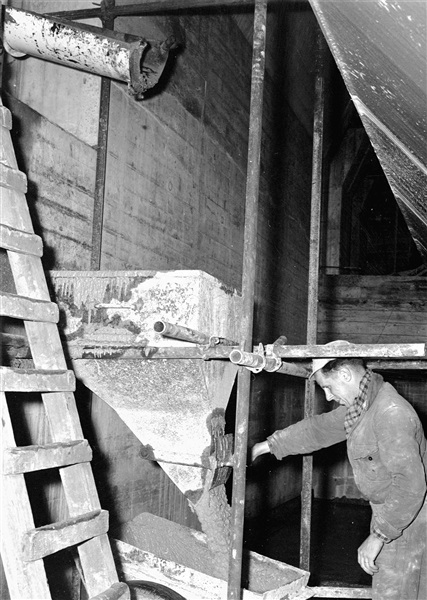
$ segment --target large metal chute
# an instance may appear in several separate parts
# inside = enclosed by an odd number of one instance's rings
[[[205,273],[198,271],[151,272],[143,271],[121,272],[51,272],[56,299],[62,312],[62,330],[65,336],[69,357],[78,356],[73,362],[73,368],[85,386],[111,406],[142,443],[141,451],[146,459],[157,461],[182,492],[193,504],[197,504],[209,480],[209,486],[224,482],[224,472],[229,466],[219,464],[218,458],[222,447],[229,448],[228,439],[224,434],[226,410],[238,368],[228,360],[182,359],[182,350],[194,348],[194,343],[164,337],[155,331],[154,325],[160,321],[183,324],[196,330],[209,331],[221,337],[236,337],[240,313],[240,295]],[[130,359],[128,352],[131,348],[134,352]]]
[[[427,14],[425,2],[386,0],[354,0],[347,2],[324,0],[309,0],[321,26],[340,71],[404,217],[420,253],[427,258],[427,70],[426,29]]]

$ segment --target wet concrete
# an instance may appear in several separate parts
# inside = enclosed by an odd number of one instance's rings
[[[310,572],[309,586],[321,586],[363,587],[371,585],[371,578],[357,564],[357,549],[369,534],[369,529],[371,510],[368,503],[360,500],[324,500],[314,499],[312,510],[312,526]],[[301,503],[299,497],[288,502],[261,518],[246,522],[244,543],[247,548],[269,557],[299,567],[299,552]]]

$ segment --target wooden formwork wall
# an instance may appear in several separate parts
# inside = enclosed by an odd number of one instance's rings
[[[426,317],[427,303],[427,277],[405,276],[324,276],[321,280],[319,296],[319,343],[324,343],[336,339],[344,339],[354,343],[425,343],[427,336],[427,321]],[[322,496],[359,498],[360,494],[355,486],[352,471],[347,459],[344,444],[321,452],[317,459],[317,484],[316,493]],[[407,371],[403,369],[399,371],[380,371],[384,378],[395,386],[399,392],[415,407],[427,432],[427,407],[426,398],[427,378],[425,370],[415,370]]]

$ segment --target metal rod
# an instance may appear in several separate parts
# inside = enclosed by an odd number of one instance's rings
[[[106,171],[108,147],[108,133],[110,105],[111,79],[102,76],[101,82],[98,137],[95,182],[94,200],[92,224],[92,242],[91,261],[90,265],[92,270],[101,270],[102,246],[102,242],[104,218],[106,176]],[[103,28],[114,30],[114,18],[107,18],[102,20]],[[104,0],[105,8],[110,9],[115,7],[115,0]]]
[[[317,318],[318,296],[320,237],[320,225],[322,186],[323,154],[324,104],[325,93],[324,84],[325,40],[319,28],[317,36],[317,43],[314,112],[311,201],[309,267],[308,282],[307,344],[315,344],[317,337]],[[301,514],[300,543],[300,568],[309,571],[310,567],[311,512],[312,506],[313,460],[311,455],[303,457],[302,485],[301,496],[302,505]],[[311,417],[314,413],[315,385],[314,380],[307,380],[305,384],[304,418]]]
[[[114,17],[150,14],[158,14],[186,10],[193,10],[211,8],[217,8],[238,6],[250,6],[254,4],[254,0],[144,0],[144,2],[139,4],[129,4],[116,7],[112,12]],[[102,12],[100,8],[87,9],[60,11],[49,13],[52,16],[59,16],[70,19],[101,18]],[[294,2],[298,0],[269,0],[272,2],[283,2],[285,1]],[[306,2],[306,0],[299,0],[301,2]]]
[[[266,33],[267,0],[256,0],[254,14],[253,48],[249,131],[248,160],[246,187],[242,288],[242,313],[241,336],[244,351],[249,351],[252,347],[254,303],[256,268],[258,201],[262,126],[263,92],[264,80]],[[238,374],[238,383],[236,407],[234,464],[232,494],[231,539],[229,558],[229,571],[227,595],[228,600],[241,600],[241,582],[246,476],[246,465],[250,395],[251,387],[251,372],[240,366]]]

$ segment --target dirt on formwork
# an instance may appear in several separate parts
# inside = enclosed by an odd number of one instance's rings
[[[141,513],[130,522],[123,526],[119,537],[125,542],[149,552],[162,559],[169,560],[205,574],[226,581],[228,577],[228,551],[222,531],[219,536],[214,534],[209,548],[208,539],[205,534],[149,513]],[[301,575],[298,571],[283,564],[278,565],[263,556],[256,560],[245,551],[242,564],[242,581],[245,588],[257,593],[275,589],[298,579]],[[223,501],[222,497],[221,486],[210,491],[211,498],[204,505],[201,510],[208,518],[207,529],[222,528],[221,523],[216,519],[218,506]],[[212,513],[216,515],[214,519],[210,518]],[[227,512],[231,511],[228,504]],[[211,550],[215,546],[215,553]],[[210,507],[206,506],[211,503]]]
[[[158,516],[148,513],[141,513],[121,528],[120,539],[125,542],[143,550],[149,552],[162,559],[169,560],[206,574],[212,575],[212,569],[213,557],[206,544],[201,533]]]

